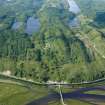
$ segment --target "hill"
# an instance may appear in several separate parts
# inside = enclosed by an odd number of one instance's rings
[[[75,0],[81,11],[78,14],[70,10],[68,2],[57,0],[51,0],[53,1],[45,0],[22,0],[24,1],[18,0],[12,0],[8,1],[1,2],[0,11],[0,71],[2,72],[6,71],[10,71],[12,75],[23,78],[32,79],[36,81],[45,82],[49,80],[56,81],[60,80],[70,82],[77,82],[93,80],[99,79],[105,77],[105,68],[104,70],[105,57],[104,52],[105,54],[105,32],[104,25],[101,27],[98,21],[98,16],[96,16],[96,7],[98,11],[103,11],[103,6],[96,6],[105,4],[104,1],[99,4],[97,0],[90,1],[92,0]],[[88,7],[85,5],[89,4]]]

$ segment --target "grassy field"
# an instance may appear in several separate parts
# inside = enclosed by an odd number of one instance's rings
[[[94,90],[85,92],[87,94],[92,94],[101,95],[105,95],[105,91],[101,90]]]
[[[0,83],[0,105],[25,105],[25,104],[30,102],[36,99],[38,99],[42,97],[47,96],[49,91],[44,87],[37,86],[31,89],[24,87],[12,84]],[[86,103],[85,103],[81,101],[71,99],[69,100],[65,100],[65,102],[67,105],[71,104],[69,105],[78,105],[76,104],[81,105],[91,105]],[[60,101],[59,100],[57,101],[53,101],[48,104],[49,105],[61,105]]]
[[[4,83],[0,83],[0,105],[25,105],[25,104],[30,102],[36,99],[39,99],[40,98],[48,95],[49,90],[44,87],[37,86],[32,88],[33,89],[31,89],[24,87],[12,84],[6,83],[8,84]],[[72,99],[68,100],[64,100],[67,105],[90,105],[92,104],[85,103],[81,101]],[[59,101],[55,101],[49,102],[49,104],[47,105],[61,105],[60,101],[58,100]],[[70,91],[72,91],[71,89]]]
[[[23,87],[15,85],[8,84],[0,83],[0,105],[25,105],[25,104],[30,102],[34,100],[35,99],[36,99],[46,96],[48,94],[46,90],[44,89],[46,88],[40,88],[39,86],[35,87],[32,89],[31,90],[25,87]]]

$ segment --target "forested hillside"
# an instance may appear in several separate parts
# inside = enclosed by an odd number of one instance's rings
[[[73,82],[77,82],[93,80],[99,79],[105,77],[105,66],[104,68],[105,60],[105,19],[102,18],[104,16],[105,18],[105,11],[103,11],[105,8],[105,1],[103,0],[100,5],[98,0],[75,0],[80,8],[82,12],[76,14],[71,11],[69,11],[69,7],[68,3],[63,0],[50,0],[52,1],[46,0],[13,0],[7,1],[5,0],[0,2],[0,72],[10,71],[12,75],[23,78],[32,79],[36,81],[43,81],[45,82],[49,80],[58,81],[62,78],[62,81]],[[100,21],[100,16],[102,19]],[[96,6],[101,5],[103,6]]]

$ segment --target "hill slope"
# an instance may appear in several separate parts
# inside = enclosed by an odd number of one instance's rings
[[[91,18],[91,12],[89,17],[85,16],[86,13],[89,13],[84,4],[87,2],[88,2],[90,6],[92,2],[88,0],[88,1],[84,0],[83,4],[81,4],[81,0],[77,0],[77,5],[78,3],[82,11],[84,7],[84,11],[76,14],[71,11],[70,13],[68,2],[57,0],[50,1],[48,0],[41,0],[40,2],[37,0],[24,1],[16,0],[8,2],[6,0],[0,8],[0,64],[0,68],[1,72],[7,71],[11,71],[11,75],[19,76],[19,77],[31,79],[38,81],[59,80],[61,79],[65,81],[72,82],[78,82],[98,79],[104,77],[105,77],[105,71],[104,67],[105,59],[104,52],[105,54],[105,32],[104,27],[97,28],[95,24],[95,16]],[[36,19],[38,19],[38,23],[33,25],[32,27],[39,27],[34,29],[40,29],[36,32],[32,31],[33,33],[29,34],[25,31],[27,26],[27,22],[30,17]],[[16,26],[20,28],[13,29],[12,27],[15,22],[22,22],[22,25]],[[19,6],[21,8],[15,8]],[[37,6],[34,5],[37,3]],[[31,21],[30,24],[31,26]],[[60,73],[60,78],[59,76]]]

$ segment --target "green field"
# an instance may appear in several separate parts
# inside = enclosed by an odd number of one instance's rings
[[[41,88],[38,86],[31,89],[31,90],[25,87],[20,86],[11,84],[0,83],[0,105],[25,105],[27,103],[31,102],[33,100],[46,96],[48,94],[46,90],[44,89],[46,88]]]
[[[105,91],[101,90],[94,90],[85,92],[87,94],[92,94],[101,95],[105,95]]]
[[[31,88],[29,88],[13,84],[5,83],[0,83],[0,105],[26,105],[26,104],[41,98],[43,98],[47,96],[51,93],[51,90],[48,90],[47,87],[41,86],[42,87],[38,86],[34,86]],[[92,105],[94,104],[90,104],[88,100],[88,102],[79,100],[78,99],[74,99],[70,98],[72,99],[64,99],[65,104],[70,105]],[[83,93],[91,94],[104,95],[105,95],[105,92],[103,91],[97,90],[93,91],[95,90],[91,91],[87,91]],[[61,103],[59,99],[58,99],[54,101],[53,100],[48,103],[48,105],[61,105]],[[62,89],[66,92],[71,92],[77,90],[75,89],[69,89],[69,87],[66,91],[66,89]],[[104,103],[103,103],[99,105],[104,105]]]
[[[3,83],[0,83],[0,105],[24,105],[36,99],[40,99],[42,97],[47,96],[49,91],[47,91],[49,90],[43,87],[37,86],[31,89],[28,89],[28,88],[16,85]],[[76,104],[81,105],[91,105],[78,100],[71,99],[69,100],[64,100],[67,105],[78,105]],[[56,101],[49,102],[49,104],[47,105],[61,105],[60,100]]]

